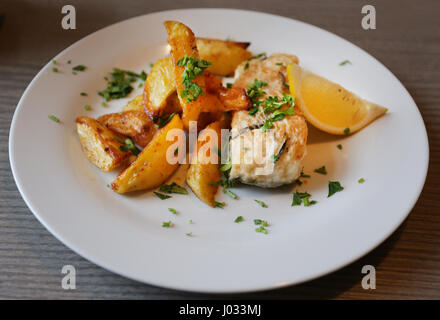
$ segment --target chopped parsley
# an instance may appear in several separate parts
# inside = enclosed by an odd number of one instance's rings
[[[345,60],[341,62],[338,64],[341,66],[343,66],[347,64],[352,64],[350,60]]]
[[[231,83],[227,83],[226,86],[226,88],[230,88],[228,89],[232,88],[233,84]]]
[[[191,232],[187,233],[186,232],[186,236],[191,237],[193,236],[193,233]]]
[[[290,109],[284,110],[277,110],[272,113],[270,117],[266,119],[262,127],[261,126],[261,131],[265,132],[273,127],[273,122],[275,122],[281,120],[286,116],[294,115],[295,113],[293,107],[288,108]]]
[[[166,222],[164,222],[162,223],[162,227],[167,228],[172,227],[172,222],[170,221]]]
[[[186,55],[177,61],[177,66],[186,68],[182,74],[182,84],[186,87],[182,90],[180,90],[179,94],[181,98],[185,99],[187,103],[195,101],[200,95],[204,95],[202,88],[198,84],[192,81],[197,77],[202,74],[205,69],[209,67],[212,63],[205,60],[200,59],[190,56],[190,57]]]
[[[54,67],[50,70],[53,70],[51,71],[57,73],[58,71],[59,70],[55,67]]]
[[[283,66],[285,65],[281,62],[277,62],[276,65],[279,66]]]
[[[249,62],[246,62],[243,68],[243,70],[247,70],[249,67]]]
[[[81,92],[80,95],[83,96],[88,96],[88,94],[84,92]]]
[[[227,204],[224,202],[218,202],[213,200],[212,203],[215,207],[220,208],[225,208],[223,207]]]
[[[60,119],[53,115],[49,115],[48,118],[53,121],[57,123],[61,122],[60,121]]]
[[[266,58],[266,53],[260,53],[260,54],[253,56],[247,60],[249,61],[255,59],[260,59],[264,58],[262,59]]]
[[[72,68],[73,71],[81,71],[81,72],[85,71],[87,67],[83,65],[78,65]]]
[[[343,149],[343,146],[340,144],[338,144],[337,147],[340,151],[341,150]]]
[[[107,107],[107,102],[106,104],[103,100],[101,103],[101,106],[106,107]]]
[[[344,133],[345,135],[349,135],[350,131],[350,130],[348,127],[344,129]]]
[[[311,176],[307,174],[305,174],[302,172],[301,171],[300,177],[303,178],[310,178]]]
[[[133,88],[131,84],[139,79],[145,81],[147,75],[144,70],[139,74],[130,71],[114,68],[111,74],[111,79],[104,77],[107,83],[107,86],[104,90],[98,91],[98,94],[103,97],[107,101],[123,98],[132,92]]]
[[[328,188],[329,189],[328,196],[329,197],[338,192],[342,191],[344,189],[340,183],[341,182],[335,181],[329,181]]]
[[[238,199],[238,196],[234,193],[228,189],[227,188],[223,188],[223,192],[229,196],[234,199]]]
[[[162,115],[160,116],[157,124],[154,125],[158,128],[162,128],[163,127],[170,122],[175,115],[175,113],[172,113],[168,116]]]
[[[261,207],[266,208],[268,208],[267,204],[262,201],[258,200],[255,199],[254,201],[258,203]]]
[[[71,64],[71,60],[69,60],[68,59],[67,64]]]
[[[358,181],[359,184],[360,182],[360,184],[365,182],[365,179],[364,178],[360,178]]]
[[[189,220],[189,224],[194,224],[193,220]]]
[[[156,196],[162,200],[165,200],[171,198],[171,196],[167,195],[157,192],[153,191],[153,192]]]
[[[239,223],[243,221],[244,221],[244,220],[243,216],[238,216],[234,221],[235,223]]]
[[[136,147],[131,139],[127,138],[124,142],[125,144],[120,146],[120,150],[123,151],[130,151],[135,155],[137,156],[140,152],[142,150],[140,150]]]
[[[166,193],[170,193],[183,194],[188,194],[188,191],[183,187],[174,182],[172,184],[166,185],[162,185],[159,189],[159,191]]]
[[[254,78],[254,82],[248,84],[249,87],[246,92],[247,95],[251,101],[251,103],[254,107],[258,107],[259,106],[258,99],[267,93],[262,90],[263,87],[267,86],[267,82],[264,82]]]
[[[84,109],[88,111],[91,111],[92,109],[92,107],[88,104],[84,106]]]
[[[274,163],[276,163],[279,159],[280,156],[278,155],[272,155],[271,157],[271,161]]]
[[[254,224],[258,226],[260,226],[255,229],[255,231],[260,233],[267,234],[268,232],[269,231],[265,228],[269,225],[267,221],[259,219],[254,219]]]
[[[325,175],[327,174],[326,167],[324,166],[321,167],[316,169],[315,168],[314,172]]]
[[[250,115],[254,115],[258,112],[259,108],[258,107],[254,107],[247,113]]]
[[[317,203],[318,202],[314,200],[310,200],[311,195],[309,193],[305,192],[300,192],[296,191],[293,195],[292,203],[291,206],[299,206],[303,203],[305,207],[307,207],[313,205]]]
[[[177,210],[173,208],[168,208],[168,210],[172,213],[176,215],[177,214]]]

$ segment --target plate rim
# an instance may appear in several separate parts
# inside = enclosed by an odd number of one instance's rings
[[[144,14],[116,22],[95,31],[85,36],[68,46],[57,54],[44,65],[27,86],[20,98],[14,111],[10,127],[8,146],[9,160],[13,177],[21,196],[29,209],[41,224],[59,241],[80,256],[102,268],[123,277],[142,283],[158,287],[186,292],[190,292],[210,294],[219,294],[246,293],[277,289],[289,286],[296,285],[316,279],[332,273],[349,265],[376,249],[380,245],[396,231],[408,217],[418,200],[423,190],[426,180],[429,167],[430,153],[428,136],[425,124],[420,111],[411,94],[399,79],[380,61],[372,55],[357,45],[334,33],[314,25],[297,19],[270,13],[254,10],[250,10],[227,8],[208,8],[196,7],[194,8],[188,8],[157,11]],[[13,149],[17,118],[19,110],[23,108],[23,100],[29,91],[42,75],[46,67],[52,60],[79,45],[84,41],[95,34],[109,28],[137,19],[142,19],[148,16],[170,13],[177,13],[190,10],[205,11],[214,11],[219,10],[233,12],[238,12],[264,15],[279,19],[288,20],[292,20],[296,22],[318,30],[338,39],[348,43],[364,53],[385,69],[405,90],[415,107],[422,124],[424,142],[423,146],[425,150],[424,172],[413,198],[408,203],[408,208],[405,213],[393,227],[378,240],[374,241],[374,245],[355,255],[350,259],[322,272],[314,274],[299,281],[286,281],[282,283],[274,283],[266,285],[258,285],[238,290],[208,289],[201,290],[188,288],[177,285],[166,284],[154,281],[146,281],[135,276],[129,275],[124,272],[102,264],[89,255],[82,252],[82,250],[54,230],[52,228],[36,210],[32,200],[24,192],[22,188],[22,182],[18,173],[18,169],[15,165]]]

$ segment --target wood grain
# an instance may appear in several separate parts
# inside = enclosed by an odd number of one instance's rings
[[[64,299],[68,298],[131,299],[259,298],[278,299],[306,298],[327,299],[440,299],[440,58],[440,20],[438,16],[440,5],[439,1],[367,1],[377,9],[377,30],[364,31],[360,26],[362,1],[345,0],[333,1],[299,1],[265,0],[239,1],[226,0],[204,1],[189,0],[161,1],[92,1],[81,0],[71,1],[77,10],[77,30],[65,31],[60,28],[61,6],[60,1],[7,1],[0,2],[0,298],[12,299],[21,298]],[[242,295],[225,295],[217,296],[179,292],[141,284],[118,276],[96,266],[77,255],[58,241],[36,220],[23,201],[12,178],[8,156],[8,138],[10,123],[17,103],[25,88],[42,66],[61,50],[88,34],[112,23],[149,12],[188,7],[229,7],[269,12],[301,20],[334,32],[369,52],[390,69],[403,83],[415,100],[422,114],[428,131],[430,147],[430,162],[428,175],[422,195],[406,221],[389,239],[365,257],[334,273],[307,283],[282,289]],[[61,267],[67,263],[76,266],[78,277],[76,290],[66,291],[61,289]],[[364,291],[361,287],[361,267],[366,264],[375,265],[377,272],[377,290]]]

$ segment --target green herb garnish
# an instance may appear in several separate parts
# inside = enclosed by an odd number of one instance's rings
[[[340,182],[336,181],[329,181],[328,188],[329,189],[328,196],[329,197],[338,192],[342,191],[344,189],[341,185]]]
[[[49,115],[48,118],[53,121],[57,123],[61,122],[60,121],[60,119],[53,115]]]
[[[233,84],[231,83],[227,83],[226,86],[226,88],[232,88]]]
[[[173,113],[168,116],[162,115],[159,118],[159,120],[157,124],[157,128],[161,128],[163,127],[170,122],[175,115],[175,113]]]
[[[81,71],[81,72],[86,70],[86,66],[82,65],[78,65],[74,67],[73,66],[72,70],[77,71]]]
[[[167,228],[171,227],[172,226],[172,222],[170,221],[166,222],[164,222],[162,223],[162,227]]]
[[[301,171],[300,177],[303,178],[310,178],[311,176],[307,174],[305,174],[302,172]]]
[[[345,128],[344,130],[344,134],[347,135],[349,135],[350,131],[350,129],[349,128]]]
[[[258,112],[259,108],[258,107],[254,107],[247,113],[250,115],[254,115]]]
[[[359,184],[360,182],[360,184],[365,182],[365,179],[364,178],[360,178],[358,181]]]
[[[168,210],[172,213],[176,215],[177,214],[177,210],[173,208],[168,208]]]
[[[238,196],[234,193],[228,189],[227,188],[223,188],[223,192],[229,196],[234,199],[238,199]]]
[[[347,60],[343,60],[345,61],[340,62],[339,65],[342,66],[346,65],[347,64],[352,64],[351,61]]]
[[[183,187],[174,182],[168,185],[162,185],[159,189],[159,191],[166,193],[186,194],[188,194],[188,191]]]
[[[127,138],[124,142],[125,144],[121,146],[120,145],[120,150],[123,151],[128,151],[130,150],[133,154],[137,156],[140,152],[142,150],[140,150],[136,147],[131,139]]]
[[[145,81],[147,74],[143,71],[139,74],[129,71],[116,68],[113,68],[113,70],[110,75],[111,75],[111,79],[104,77],[107,83],[107,87],[103,90],[98,92],[99,95],[103,97],[107,101],[123,98],[132,92],[133,88],[131,84],[139,79]]]
[[[325,175],[327,174],[326,167],[324,166],[321,167],[316,169],[315,168],[314,172]]]
[[[153,191],[153,192],[156,196],[162,200],[168,199],[172,197],[168,195],[167,195],[157,192]]]
[[[261,207],[266,208],[268,208],[267,204],[262,201],[258,200],[255,199],[254,201],[258,203]]]
[[[244,220],[243,216],[239,216],[233,221],[236,223],[238,223],[244,221]]]
[[[337,147],[340,151],[341,150],[343,149],[343,146],[340,144],[338,144]]]
[[[216,207],[221,208],[225,208],[223,207],[227,204],[224,202],[223,202],[212,201],[212,204]]]
[[[88,104],[84,106],[84,109],[88,111],[91,111],[92,109],[92,107]]]
[[[193,236],[193,233],[191,232],[187,233],[186,232],[186,236],[191,237]]]
[[[249,62],[246,62],[243,68],[243,70],[247,70],[249,67]]]
[[[57,73],[58,71],[59,70],[55,67],[54,67],[50,70],[53,70],[51,71]]]
[[[80,95],[83,96],[87,96],[88,94],[84,92],[81,92]]]
[[[202,88],[198,84],[192,81],[197,77],[202,74],[205,69],[209,67],[212,63],[205,60],[198,59],[192,56],[185,56],[178,60],[177,65],[178,66],[186,68],[182,74],[182,84],[184,84],[185,88],[179,92],[180,97],[186,100],[188,103],[196,100],[200,95],[204,95]]]

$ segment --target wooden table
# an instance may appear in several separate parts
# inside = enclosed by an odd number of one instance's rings
[[[213,1],[182,0],[166,1],[94,1],[78,0],[67,2],[75,5],[77,12],[77,29],[68,31],[61,29],[61,5],[59,1],[2,0],[0,7],[0,274],[0,298],[120,298],[127,299],[212,298],[217,296],[179,292],[146,285],[129,280],[109,272],[83,259],[53,237],[36,219],[23,202],[11,174],[8,156],[8,138],[10,123],[17,103],[24,90],[39,69],[61,50],[90,33],[108,25],[131,17],[162,10],[192,7],[230,7],[268,12],[301,20],[323,28],[341,36],[369,52],[390,69],[403,83],[415,100],[423,116],[428,131],[430,147],[430,164],[427,180],[421,196],[405,223],[386,241],[365,257],[343,269],[325,277],[307,283],[278,290],[241,295],[219,296],[225,298],[258,298],[287,299],[296,298],[357,299],[440,298],[440,58],[440,4],[437,0],[425,1],[355,1],[351,0],[325,1],[252,0],[248,1],[219,0]],[[377,13],[377,29],[366,31],[361,28],[361,8],[366,3],[375,5]],[[61,267],[66,264],[75,265],[77,272],[77,290],[61,290]],[[361,288],[361,267],[366,264],[375,265],[377,272],[377,289],[367,291]]]

